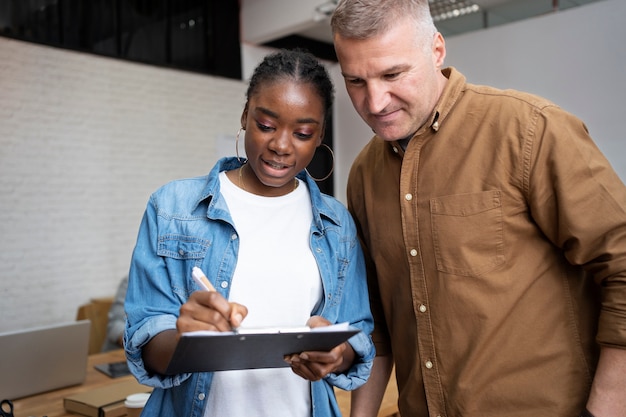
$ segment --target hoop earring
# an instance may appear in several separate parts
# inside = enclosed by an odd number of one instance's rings
[[[239,128],[236,135],[236,143],[235,141],[236,149],[236,156],[238,161],[243,164],[244,162],[240,157],[238,150],[238,145],[240,134],[242,130],[246,130],[243,128]]]
[[[332,163],[330,171],[327,175],[322,178],[316,178],[311,175],[308,171],[306,168],[305,170],[310,177],[316,182],[321,182],[329,178],[333,172],[334,170],[334,166],[335,160],[334,153],[332,149],[328,144],[322,143],[321,146],[323,146],[327,149],[330,154],[332,159]]]

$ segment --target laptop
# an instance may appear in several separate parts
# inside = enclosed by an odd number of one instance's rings
[[[10,332],[0,333],[0,400],[5,399],[11,400],[69,386],[83,383],[86,377],[90,329],[90,320],[81,320],[50,325]]]

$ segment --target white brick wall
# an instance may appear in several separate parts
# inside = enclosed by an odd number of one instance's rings
[[[91,298],[112,295],[120,279],[127,271],[140,220],[150,192],[171,179],[205,174],[218,158],[217,138],[236,133],[245,99],[245,82],[154,67],[0,38],[0,332],[9,330],[74,319],[79,306]]]
[[[244,101],[245,83],[241,82],[157,68],[0,39],[0,331],[62,320],[73,320],[78,305],[93,297],[110,295],[127,269],[139,222],[150,192],[170,179],[203,174],[212,166],[218,155],[233,149],[223,137],[235,135]],[[527,89],[545,96],[582,118],[622,179],[626,181],[626,143],[623,139],[626,83],[621,82],[626,53],[621,44],[626,29],[619,19],[625,6],[623,0],[605,0],[565,11],[447,39],[447,64],[457,66],[472,82]],[[335,195],[344,202],[347,173],[354,157],[372,135],[351,106],[337,65],[330,65],[336,88],[334,147],[335,151]],[[242,63],[246,79],[268,50],[242,43]],[[532,90],[538,79],[545,81],[542,90]],[[577,63],[565,67],[562,62]]]

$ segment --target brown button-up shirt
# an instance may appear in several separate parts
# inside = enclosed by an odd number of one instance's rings
[[[575,417],[586,402],[597,361],[597,343],[626,349],[626,189],[590,138],[582,122],[546,100],[529,94],[468,84],[460,73],[450,67],[443,72],[450,80],[428,123],[409,141],[405,152],[397,142],[386,142],[375,136],[354,161],[348,184],[348,206],[356,220],[367,257],[373,311],[377,319],[374,337],[379,354],[393,354],[400,396],[399,407],[403,417],[447,416],[452,417]]]

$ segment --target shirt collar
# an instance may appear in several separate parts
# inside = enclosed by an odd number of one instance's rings
[[[219,192],[219,172],[236,169],[242,166],[245,160],[240,161],[235,157],[227,157],[219,160],[208,175],[206,184],[199,196],[195,206],[196,208],[205,200],[209,199],[207,214],[208,218],[229,218],[228,209]],[[304,170],[296,176],[301,180],[305,182],[308,188],[312,204],[313,215],[315,224],[320,230],[324,229],[322,217],[327,218],[337,225],[341,225],[340,216],[325,200],[314,180]]]
[[[465,86],[465,77],[457,70],[453,67],[448,67],[441,70],[443,74],[448,80],[441,95],[430,116],[426,123],[415,133],[411,139],[420,136],[432,131],[436,134],[460,96]],[[408,145],[409,140],[398,140],[391,143],[392,147],[397,151],[401,149],[400,156]]]
[[[462,74],[453,67],[447,67],[442,70],[443,74],[448,80],[440,97],[438,102],[432,112],[428,126],[433,130],[437,132],[441,126],[459,98],[460,97],[465,86],[466,79]]]

